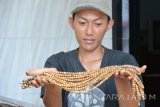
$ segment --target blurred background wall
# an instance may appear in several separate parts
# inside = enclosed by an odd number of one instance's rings
[[[32,88],[24,90],[21,89],[20,83],[25,77],[26,79],[25,70],[30,69],[43,68],[45,62],[48,57],[53,54],[62,51],[68,51],[73,49],[77,47],[78,45],[75,40],[74,33],[70,27],[69,29],[68,21],[68,17],[70,14],[70,9],[73,4],[77,0],[0,0],[0,96],[3,96],[21,101],[27,102],[32,104],[36,104],[38,106],[43,106],[42,101],[39,96],[40,96],[40,88],[36,89],[37,88]],[[112,30],[107,33],[103,42],[104,46],[109,47],[107,48],[112,48]]]

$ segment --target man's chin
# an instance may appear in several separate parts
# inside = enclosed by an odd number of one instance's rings
[[[94,46],[85,46],[82,48],[86,51],[90,52],[95,50],[97,48]]]

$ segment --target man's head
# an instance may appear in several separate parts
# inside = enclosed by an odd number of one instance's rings
[[[88,51],[92,51],[93,50],[102,45],[101,44],[101,43],[106,31],[112,27],[114,22],[113,21],[111,18],[111,14],[110,7],[104,7],[108,5],[109,4],[103,5],[107,2],[104,1],[111,1],[109,0],[78,0],[77,4],[75,6],[72,10],[72,17],[69,18],[69,22],[71,26],[75,32],[76,36],[76,38],[80,46],[80,48],[82,48]]]
[[[78,0],[74,6],[72,8],[71,13],[74,19],[74,15],[79,11],[86,9],[93,9],[98,10],[102,12],[108,16],[110,20],[112,18],[111,11],[111,1],[113,0]]]

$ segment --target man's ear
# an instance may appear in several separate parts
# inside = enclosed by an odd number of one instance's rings
[[[108,23],[108,25],[107,29],[111,29],[112,28],[114,24],[114,20],[112,19],[110,19]]]
[[[68,17],[70,18],[68,19],[70,27],[73,29],[73,21],[74,21],[72,17]]]

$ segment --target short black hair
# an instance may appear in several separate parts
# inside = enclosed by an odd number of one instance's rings
[[[73,13],[72,15],[73,21],[75,18],[76,13]],[[109,22],[111,18],[107,15],[106,15],[108,19]]]

